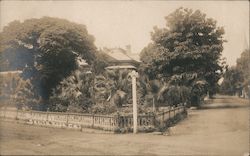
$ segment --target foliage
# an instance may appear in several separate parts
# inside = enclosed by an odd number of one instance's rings
[[[12,97],[12,99],[16,105],[17,108],[20,109],[28,109],[39,110],[43,110],[45,106],[41,105],[42,101],[40,96],[36,94],[35,90],[33,86],[29,80],[27,80],[19,79],[18,83],[15,89],[14,93]]]
[[[189,107],[191,102],[191,105],[195,106],[199,106],[202,102],[203,101],[205,96],[207,92],[208,84],[206,81],[202,80],[199,80],[195,81],[191,87],[191,93],[189,99],[190,103],[188,103]]]
[[[113,105],[117,105],[115,106],[120,107],[124,104],[132,103],[131,101],[132,97],[131,92],[131,85],[132,87],[131,81],[128,75],[129,71],[130,70],[123,69],[125,70],[113,69],[112,70],[108,70],[104,72],[104,76],[105,78],[103,82],[102,81],[103,86],[106,86],[106,93],[110,94],[109,95],[109,96],[106,100],[111,102],[112,104]]]
[[[219,79],[224,71],[225,63],[223,59],[221,59],[221,53],[223,49],[223,43],[225,40],[223,39],[224,29],[216,26],[216,21],[210,18],[206,18],[206,15],[198,10],[194,11],[190,9],[179,8],[165,18],[167,23],[165,28],[157,28],[156,26],[151,34],[153,42],[143,49],[140,55],[142,62],[142,67],[150,79],[158,79],[167,84],[167,86],[175,85],[176,86],[171,88],[173,89],[179,86],[193,87],[197,80],[206,81],[208,90],[212,93]]]
[[[19,73],[8,73],[6,74],[1,74],[0,77],[0,95],[1,103],[3,103],[3,101],[9,101],[11,97],[14,93],[14,91],[18,82],[19,78],[20,80]]]
[[[40,19],[30,19],[23,22],[15,21],[6,26],[0,34],[0,42],[1,48],[0,50],[1,54],[0,61],[4,68],[0,70],[24,70],[23,77],[30,79],[32,84],[34,85],[38,92],[44,99],[48,99],[51,94],[53,88],[58,85],[63,78],[69,76],[71,72],[76,68],[76,57],[80,56],[88,62],[86,63],[92,64],[95,59],[95,54],[96,48],[94,45],[94,36],[89,35],[84,25],[73,23],[62,19],[56,18],[44,17]]]
[[[246,89],[244,90],[248,92],[249,95],[249,90],[248,85],[250,85],[250,51],[247,49],[242,52],[241,57],[237,59],[237,63],[235,67],[232,67],[228,69],[225,73],[223,77],[224,78],[220,88],[221,93],[229,95],[233,95],[237,94],[240,95],[242,89]]]
[[[150,80],[148,76],[142,72],[141,71],[139,80],[137,86],[138,84],[138,89],[140,93],[139,96],[139,101],[142,101],[139,103],[145,106],[152,107],[153,99],[154,101],[155,107],[171,105],[170,106],[176,105],[180,103],[184,103],[189,101],[189,96],[191,91],[189,87],[182,85],[181,80],[183,79],[179,79],[179,82],[180,85],[176,85],[177,81],[174,82],[172,81],[165,82],[161,80],[157,79]],[[174,79],[177,80],[178,80],[178,79]]]
[[[156,106],[159,102],[158,98],[160,90],[162,87],[162,82],[156,79],[154,80],[150,80],[147,75],[140,71],[140,76],[137,82],[138,89],[137,87],[138,93],[137,92],[138,98],[138,100],[139,104],[143,104],[143,105],[152,107],[153,99]]]
[[[105,67],[107,67],[109,65],[108,60],[109,60],[109,56],[106,54],[101,50],[100,50],[96,52],[96,58],[93,63],[92,68],[94,71],[96,75],[104,74],[102,73],[105,72]]]
[[[109,102],[105,102],[101,103],[98,103],[92,106],[91,111],[91,113],[98,114],[111,114],[117,112],[117,110],[118,110],[116,106]]]
[[[38,104],[41,103],[41,98],[36,93],[34,88],[29,80],[25,80],[20,77],[19,74],[20,73],[8,73],[6,74],[1,74],[0,78],[1,80],[0,86],[1,90],[1,95],[0,93],[1,101],[1,105],[5,100],[8,104],[8,106],[15,106],[19,109],[40,109],[41,106]]]
[[[76,70],[76,71],[62,81],[60,83],[53,91],[53,96],[50,97],[50,103],[49,110],[54,111],[59,111],[66,112],[64,111],[73,112],[88,112],[94,102],[93,95],[93,75],[84,72],[79,70]]]
[[[167,87],[163,87],[161,90],[159,97],[159,100],[160,98],[162,102],[166,102],[168,105],[173,106],[177,106],[178,104],[187,102],[189,100],[190,90],[190,89],[184,86],[181,86],[171,85]]]
[[[226,71],[224,75],[224,79],[221,85],[220,92],[221,90],[221,93],[229,95],[235,95],[237,91],[238,92],[242,87],[243,77],[243,73],[241,71],[234,67],[230,68]]]
[[[125,69],[123,70],[115,69],[111,70],[107,70],[95,76],[96,73],[87,73],[78,69],[69,76],[60,82],[60,84],[53,91],[53,96],[50,97],[50,105],[49,109],[52,111],[61,111],[80,112],[84,112],[104,114],[108,114],[113,113],[119,111],[121,107],[125,104],[132,103],[131,86],[132,86],[131,81],[128,75],[130,71]]]
[[[244,50],[241,54],[241,57],[237,59],[237,63],[236,68],[240,71],[242,72],[244,80],[243,81],[243,87],[246,88],[247,88],[248,85],[250,85],[250,53],[249,49]]]

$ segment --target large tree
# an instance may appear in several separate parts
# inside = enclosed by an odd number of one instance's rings
[[[228,69],[227,70],[224,74],[223,78],[224,78],[222,83],[220,87],[220,90],[222,94],[233,95],[237,94],[242,96],[246,96],[242,94],[243,89],[248,96],[249,96],[250,75],[250,53],[249,49],[245,49],[241,54],[241,57],[237,59],[236,66],[234,66]]]
[[[162,79],[172,85],[180,85],[193,86],[197,85],[197,81],[200,82],[201,80],[206,82],[211,93],[215,89],[217,82],[221,76],[224,68],[224,63],[222,58],[221,60],[221,55],[223,48],[223,43],[225,40],[223,39],[224,29],[221,27],[217,27],[216,21],[211,18],[207,18],[206,15],[198,10],[194,11],[190,9],[179,8],[175,11],[166,17],[166,28],[160,28],[154,27],[154,30],[151,34],[152,43],[143,49],[140,55],[145,73],[147,73],[151,79]]]
[[[0,56],[1,70],[23,70],[23,76],[30,79],[35,88],[44,99],[48,99],[52,90],[63,78],[68,76],[77,66],[77,57],[80,57],[86,60],[88,64],[93,64],[95,62],[96,54],[96,48],[94,44],[94,37],[88,33],[85,25],[73,23],[63,19],[47,17],[44,17],[40,19],[33,19],[25,20],[24,22],[14,21],[4,28],[0,35]]]
[[[248,87],[250,84],[250,51],[249,49],[245,49],[241,54],[241,57],[237,59],[237,63],[236,68],[240,71],[242,72],[243,76],[243,85],[242,83],[243,87],[244,87],[248,90],[249,88]]]
[[[225,72],[223,78],[224,78],[220,88],[221,93],[224,94],[230,95],[234,95],[240,92],[243,86],[244,77],[243,76],[243,72],[237,68],[235,67],[231,67]]]

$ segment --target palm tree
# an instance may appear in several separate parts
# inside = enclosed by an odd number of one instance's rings
[[[60,84],[53,91],[53,95],[50,99],[50,109],[56,111],[61,111],[80,112],[84,112],[88,111],[88,108],[92,105],[93,101],[93,86],[92,80],[93,82],[93,78],[91,75],[87,74],[82,71],[78,70],[74,72],[69,76],[60,82]]]
[[[96,77],[95,87],[95,91],[97,94],[96,96],[97,102],[107,101],[114,105],[118,107],[120,107],[124,104],[128,103],[129,101],[129,97],[131,97],[131,81],[128,76],[129,71],[124,69],[125,70],[117,69],[111,69],[113,70],[108,70],[103,73],[103,75],[100,75]]]

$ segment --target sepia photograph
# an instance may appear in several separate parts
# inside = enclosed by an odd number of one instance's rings
[[[250,156],[250,88],[249,11],[250,2],[246,0],[231,0],[225,1],[201,0],[62,0],[0,0],[0,155],[104,155],[117,156],[121,155],[188,156]]]

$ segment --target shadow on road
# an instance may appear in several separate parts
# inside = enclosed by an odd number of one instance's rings
[[[217,103],[219,104],[204,105],[198,108],[199,109],[232,109],[241,108],[245,108],[250,107],[250,105],[235,104],[231,105],[233,104],[221,104]]]
[[[236,96],[230,96],[220,95],[216,95],[214,98],[206,100],[204,104],[199,107],[198,109],[230,109],[241,108],[245,108],[250,107],[250,103],[249,99],[246,99],[240,98]]]

